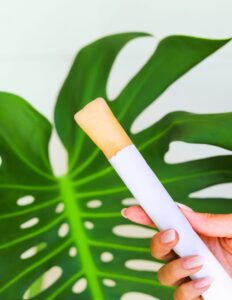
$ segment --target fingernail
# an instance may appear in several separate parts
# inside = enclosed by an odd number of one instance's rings
[[[182,263],[183,268],[187,270],[195,268],[203,265],[204,262],[202,257],[200,256],[192,256],[194,257],[184,259]]]
[[[198,289],[204,288],[210,285],[213,281],[212,277],[206,277],[198,280],[194,280],[193,283],[194,287]]]
[[[169,243],[174,241],[176,237],[176,235],[175,230],[171,229],[169,230],[168,230],[162,233],[161,238],[161,242],[164,243]]]
[[[121,211],[121,215],[125,218],[127,219],[127,217],[125,213],[126,209],[127,208],[123,208]]]
[[[190,208],[190,207],[178,202],[175,203],[179,206],[179,207],[185,209],[183,210],[192,211],[194,210]]]

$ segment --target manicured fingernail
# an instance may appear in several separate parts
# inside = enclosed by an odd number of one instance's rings
[[[164,231],[161,236],[161,242],[164,243],[169,243],[174,241],[176,237],[176,235],[175,230],[171,229],[170,230]]]
[[[194,279],[193,284],[195,288],[199,289],[204,288],[208,286],[212,283],[213,279],[210,277],[206,277],[201,279],[195,280]]]
[[[191,208],[181,203],[177,202],[175,203],[181,208],[188,211],[193,211]]]
[[[125,218],[127,219],[127,217],[125,213],[126,209],[127,208],[123,208],[121,211],[121,215]]]
[[[183,268],[189,270],[187,269],[192,269],[203,265],[204,261],[203,263],[203,258],[200,256],[192,256],[194,257],[187,258],[183,260],[182,264]]]

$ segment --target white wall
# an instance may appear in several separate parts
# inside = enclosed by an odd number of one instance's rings
[[[231,0],[197,0],[193,1],[177,0],[114,0],[42,0],[38,1],[26,0],[0,0],[0,90],[9,91],[21,95],[29,101],[41,112],[51,120],[55,101],[60,86],[69,70],[73,57],[81,47],[99,37],[112,33],[130,31],[143,31],[152,33],[156,38],[144,38],[131,43],[122,51],[114,67],[108,89],[110,97],[116,95],[120,89],[152,52],[158,39],[170,34],[186,34],[212,38],[222,38],[232,36],[232,20],[231,16],[232,4]],[[142,114],[135,123],[133,129],[137,130],[157,120],[167,112],[178,109],[199,112],[219,112],[232,111],[232,43],[230,43],[178,81],[160,97],[158,101]],[[55,137],[51,145],[56,148],[53,159],[59,172],[64,169],[64,160],[59,159],[65,155],[60,151]],[[200,156],[202,152],[200,148],[190,151],[181,148],[170,157],[178,159],[188,152],[192,158]],[[205,148],[203,152],[208,154],[210,150]]]

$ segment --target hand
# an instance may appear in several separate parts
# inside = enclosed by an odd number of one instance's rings
[[[161,231],[155,234],[151,241],[151,253],[153,257],[167,262],[167,264],[160,268],[158,275],[159,281],[164,285],[177,286],[174,295],[174,300],[197,300],[202,299],[201,295],[208,289],[212,281],[210,277],[192,280],[188,277],[201,269],[203,262],[201,256],[195,256],[180,258],[176,255],[172,249],[178,242],[178,233],[172,229]],[[232,278],[232,214],[212,214],[195,212],[190,208],[182,204],[177,203],[180,208],[191,224],[194,229],[199,235],[230,275]],[[156,227],[156,226],[140,206],[132,206],[122,210],[122,215],[132,221],[141,224]]]

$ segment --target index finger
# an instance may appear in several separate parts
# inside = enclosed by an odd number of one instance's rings
[[[150,218],[143,209],[139,205],[135,205],[127,208],[122,209],[121,213],[123,217],[128,219],[132,221],[133,222],[140,224],[149,226],[150,227],[154,228],[158,227],[156,225]]]

